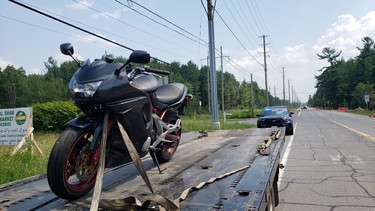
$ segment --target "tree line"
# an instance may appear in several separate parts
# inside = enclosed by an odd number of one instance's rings
[[[351,58],[345,61],[341,55],[342,51],[338,51],[333,48],[327,47],[322,50],[322,54],[316,54],[320,60],[326,60],[329,65],[319,70],[320,74],[316,76],[316,86],[317,90],[314,95],[309,97],[309,105],[323,107],[335,108],[340,107],[348,107],[352,109],[360,108],[367,108],[367,106],[371,109],[375,109],[375,47],[374,40],[369,37],[362,38],[363,48],[357,47],[359,55],[354,58]],[[365,95],[368,95],[370,103],[366,104],[365,99]]]
[[[42,103],[60,101],[69,101],[68,84],[72,76],[78,67],[75,61],[66,61],[58,65],[57,61],[50,56],[44,64],[44,74],[33,74],[27,75],[23,68],[16,68],[10,64],[4,69],[0,69],[0,108],[27,107],[37,103]],[[148,65],[153,68],[170,71],[169,82],[180,82],[185,84],[188,88],[188,92],[194,96],[192,101],[189,105],[189,111],[197,112],[208,113],[210,109],[209,80],[209,72],[207,66],[199,67],[191,61],[184,64],[177,62],[173,62],[167,65],[156,60],[152,60]],[[257,82],[249,82],[244,80],[241,82],[237,81],[233,74],[226,72],[217,71],[217,80],[219,109],[221,109],[222,81],[224,81],[223,87],[224,93],[224,106],[225,110],[240,109],[250,109],[252,96],[256,107],[262,107],[266,105],[266,91],[259,86]],[[271,104],[282,104],[281,100],[270,95],[270,100]],[[124,62],[127,60],[120,56],[108,55],[113,57],[118,62]],[[251,95],[251,85],[253,85],[253,91],[254,95]],[[103,54],[102,59],[105,59]]]

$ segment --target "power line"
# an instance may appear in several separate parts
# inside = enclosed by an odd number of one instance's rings
[[[131,48],[109,39],[94,33],[82,28],[67,22],[57,18],[38,10],[27,5],[21,3],[14,0],[8,0],[11,1],[13,3],[17,4],[28,9],[32,11],[40,14],[59,22],[69,26],[76,29],[84,32],[101,39],[129,50],[132,51],[134,51],[135,50]],[[155,57],[150,57],[157,61],[167,64],[171,64]]]
[[[157,21],[143,14],[131,7],[117,0],[113,0],[116,2],[126,7],[139,14],[156,23],[164,27],[169,29],[178,34],[190,40],[199,44],[202,44],[198,41],[193,39],[178,31],[173,29],[168,26]],[[134,3],[136,2],[131,1]]]
[[[215,9],[216,12],[220,18],[226,26],[228,29],[240,44],[244,49],[258,64],[262,66],[262,64],[248,51],[244,45],[234,33],[232,30],[222,17],[219,12]]]
[[[0,17],[8,19],[14,21],[24,24],[32,26],[38,28],[48,31],[63,35],[72,37],[83,40],[90,42],[94,42],[94,41],[87,39],[85,39],[81,37],[72,35],[59,31],[54,30],[49,28],[43,27],[39,25],[34,24],[20,20],[15,19],[10,17],[5,17],[7,16],[0,15]],[[100,43],[100,45],[110,46],[103,43]],[[95,43],[97,43],[96,41]]]
[[[191,51],[191,49],[188,49],[183,46],[180,45],[172,42],[161,37],[144,30],[141,29],[135,26],[129,24],[117,18],[115,18],[98,10],[80,2],[73,0],[75,2],[83,6],[100,14],[107,17],[119,22],[125,25],[129,26],[138,30],[153,37],[155,37],[168,43],[170,43],[186,50]],[[137,44],[145,45],[145,44],[134,41],[133,42],[139,43]],[[168,52],[164,49],[162,49],[156,48],[165,52]],[[170,53],[174,55],[176,55],[176,53],[174,52],[169,52]],[[111,34],[113,33],[105,32]],[[154,48],[156,47],[152,47],[152,48],[156,49]],[[123,38],[125,39],[127,39],[128,38]],[[182,55],[179,56],[183,57]],[[101,31],[103,31],[102,29]],[[120,37],[122,38],[124,37]]]
[[[208,43],[200,38],[179,26],[170,21],[154,12],[147,8],[132,0],[129,0],[133,3],[144,9],[158,17],[174,26],[179,29],[192,36],[200,41],[203,41],[206,45],[207,47],[208,45]],[[118,1],[116,0],[115,0],[116,2]]]
[[[251,41],[248,36],[247,34],[251,34],[253,33],[249,30],[248,29],[249,33],[246,33],[241,26],[234,15],[233,14],[229,7],[228,6],[224,0],[224,4],[234,20],[239,28],[242,32],[243,34],[251,44]],[[237,16],[240,17],[241,20],[243,24],[242,25],[246,27],[246,25],[242,19],[240,14],[238,12],[236,8],[234,8],[237,13]],[[232,2],[233,8],[234,6]]]

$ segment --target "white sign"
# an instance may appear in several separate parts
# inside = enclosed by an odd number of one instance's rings
[[[368,103],[369,101],[369,95],[365,95],[365,102]]]
[[[31,126],[32,122],[30,124],[30,118],[32,115],[32,107],[23,107],[25,108],[4,109],[0,109],[0,145],[18,145],[22,139],[25,135],[29,125]]]

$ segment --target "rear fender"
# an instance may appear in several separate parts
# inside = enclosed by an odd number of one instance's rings
[[[177,109],[180,116],[181,115],[185,115],[186,113],[187,106],[190,101],[191,100],[193,96],[190,94],[187,95],[186,94],[183,101]]]

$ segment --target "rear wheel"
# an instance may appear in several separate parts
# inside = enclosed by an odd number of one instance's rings
[[[162,163],[167,162],[172,158],[177,149],[180,142],[181,136],[182,127],[180,129],[174,132],[167,134],[166,139],[169,142],[162,142],[157,146],[158,150],[155,151],[155,155],[158,160],[158,162]],[[163,119],[164,122],[168,124],[175,124],[180,117],[174,112],[167,112],[166,116]]]
[[[58,138],[51,152],[48,163],[47,170],[47,177],[50,188],[58,197],[66,199],[76,199],[81,197],[88,193],[94,186],[96,179],[97,170],[100,153],[95,152],[101,148],[99,147],[93,152],[89,151],[89,146],[92,140],[93,135],[93,131],[68,126]]]

